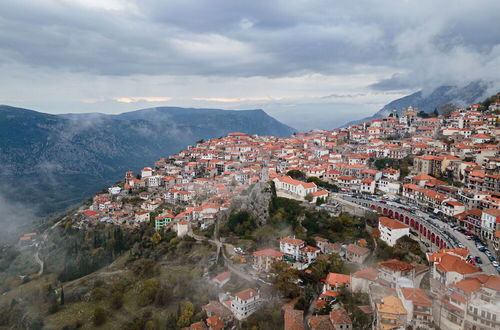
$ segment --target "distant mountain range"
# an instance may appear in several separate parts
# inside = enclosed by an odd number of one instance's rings
[[[127,170],[137,170],[154,162],[161,157],[167,157],[200,140],[224,136],[231,132],[242,132],[262,135],[289,136],[294,130],[266,114],[263,110],[244,110],[192,109],[169,107],[161,107],[128,112],[117,115],[97,114],[75,114],[55,115],[9,106],[0,106],[0,194],[7,200],[20,201],[34,207],[43,215],[62,210],[87,198],[99,190],[121,179]]]
[[[476,81],[470,83],[464,87],[450,86],[441,86],[434,89],[431,93],[425,94],[421,91],[412,94],[390,102],[372,116],[346,123],[341,127],[344,127],[387,116],[395,109],[399,115],[402,113],[402,109],[411,106],[418,109],[418,111],[431,112],[436,109],[439,111],[442,105],[450,103],[459,106],[464,106],[476,102],[484,97],[484,95],[488,88],[487,84],[481,81]]]

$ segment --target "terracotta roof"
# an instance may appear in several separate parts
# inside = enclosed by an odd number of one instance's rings
[[[330,312],[330,319],[333,324],[333,325],[348,324],[352,324],[352,322],[345,309],[340,309]]]
[[[191,324],[191,326],[187,329],[192,330],[206,330],[207,328],[207,327],[202,321]],[[217,328],[220,329],[222,328]]]
[[[410,227],[396,220],[386,217],[379,217],[379,223],[383,226],[392,229],[405,229]]]
[[[330,319],[328,315],[319,315],[315,316],[311,316],[308,320],[308,324],[311,330],[334,330],[334,327],[330,321]]]
[[[367,267],[354,273],[352,276],[357,278],[361,278],[373,281],[378,277],[379,271],[376,269],[371,267]]]
[[[403,295],[405,300],[411,300],[415,306],[416,305],[431,307],[432,306],[432,302],[430,298],[428,297],[424,291],[420,289],[410,288],[401,288],[401,291]]]
[[[332,286],[342,286],[346,284],[350,284],[351,283],[351,279],[350,275],[341,274],[337,273],[329,273],[326,278],[326,282]]]
[[[251,288],[247,288],[234,295],[244,301],[248,300],[251,298],[259,295],[259,293],[255,290]]]
[[[289,237],[287,237],[281,239],[280,242],[292,245],[299,246],[304,244],[305,242],[302,240]]]
[[[477,273],[481,271],[478,267],[474,266],[457,256],[449,254],[445,254],[438,260],[433,261],[438,264],[435,266],[442,272],[456,272],[460,274],[470,274]]]
[[[214,315],[206,319],[207,324],[211,330],[219,330],[224,328],[225,326],[225,324],[220,315]]]
[[[222,282],[226,280],[230,279],[231,275],[231,272],[227,271],[219,274],[213,278],[213,281]]]
[[[359,246],[355,244],[349,244],[346,249],[346,252],[351,253],[362,256],[367,254],[371,251],[369,249]]]
[[[261,250],[253,252],[253,256],[258,257],[263,257],[278,258],[283,256],[284,254],[284,253],[271,249],[264,249],[262,250]]]
[[[382,299],[382,303],[375,303],[377,310],[381,313],[393,314],[400,315],[406,315],[407,311],[404,307],[400,299],[394,296],[387,296]]]
[[[414,267],[414,266],[405,262],[401,261],[397,259],[393,259],[385,261],[379,263],[379,266],[394,271],[399,271],[406,272],[410,271],[415,268]]]
[[[303,311],[301,310],[290,309],[286,309],[284,315],[284,329],[287,330],[302,330],[304,329],[303,316]]]

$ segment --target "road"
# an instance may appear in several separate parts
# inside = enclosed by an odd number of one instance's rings
[[[425,221],[429,226],[433,227],[435,231],[440,233],[440,237],[444,238],[450,246],[456,247],[457,245],[455,242],[448,239],[444,232],[447,232],[451,235],[461,244],[468,249],[470,254],[474,256],[479,256],[483,263],[480,266],[486,274],[498,275],[498,272],[484,253],[479,251],[473,240],[467,240],[465,235],[452,229],[448,223],[442,220],[435,220],[431,219],[429,214],[418,209],[416,213],[410,216],[416,217],[415,215],[421,220]],[[376,200],[372,200],[361,198],[355,198],[349,197],[343,194],[332,194],[332,197],[336,200],[343,203],[348,203],[351,205],[357,205],[355,201],[364,200],[372,202],[377,202]],[[393,207],[397,207],[397,203],[392,202],[390,206]],[[400,213],[409,213],[398,207]],[[377,196],[377,199],[384,199],[380,196]],[[400,203],[401,207],[407,206]]]

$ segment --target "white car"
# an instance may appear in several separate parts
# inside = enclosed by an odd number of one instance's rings
[[[493,261],[492,264],[495,268],[498,267],[499,267],[499,263],[497,261]]]

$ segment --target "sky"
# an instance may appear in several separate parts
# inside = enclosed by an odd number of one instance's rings
[[[209,0],[1,0],[0,5],[0,103],[52,113],[87,112],[119,113],[142,108],[161,106],[201,107],[229,109],[263,109],[271,115],[297,129],[327,128],[372,114],[390,101],[421,89],[428,90],[443,84],[464,85],[479,78],[500,87],[500,0],[413,1],[409,0],[347,1],[291,0],[261,1]]]

